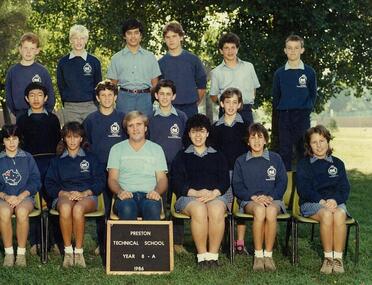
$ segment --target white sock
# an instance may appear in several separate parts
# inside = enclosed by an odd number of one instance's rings
[[[17,255],[25,255],[26,252],[26,248],[17,247]]]
[[[264,257],[263,252],[263,250],[255,250],[255,257],[262,258]]]
[[[13,247],[7,247],[9,248],[4,248],[5,254],[12,255],[14,254],[14,250]]]
[[[206,254],[208,253],[200,253],[202,254],[197,254],[197,259],[198,263],[206,260]]]
[[[333,252],[332,251],[330,252],[324,252],[324,257],[327,258],[331,258],[332,260],[333,256]]]
[[[66,254],[72,254],[73,253],[73,249],[71,244],[70,246],[65,247],[67,246],[65,246],[64,250]]]
[[[83,254],[83,248],[75,248],[74,253],[77,254]]]
[[[207,251],[205,260],[210,261],[210,260],[217,261],[219,256],[219,254],[217,253],[212,253],[208,252]]]
[[[264,254],[263,252],[264,257],[268,257],[272,258],[272,253],[274,252],[270,251],[272,252],[269,252],[265,250],[264,249]]]
[[[334,251],[333,253],[333,257],[335,258],[342,259],[343,257],[343,252],[338,252]]]

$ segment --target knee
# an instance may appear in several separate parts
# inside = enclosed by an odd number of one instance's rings
[[[80,218],[84,217],[85,210],[83,206],[78,204],[75,204],[73,208],[72,209],[72,214],[74,219],[82,219]]]
[[[259,205],[253,210],[254,221],[261,222],[263,222],[266,218],[266,210],[265,206]]]
[[[199,222],[205,222],[207,221],[207,217],[208,213],[206,205],[202,203],[201,203],[194,205],[194,206],[191,212],[191,216],[192,220]]]
[[[211,221],[215,222],[219,222],[224,221],[224,216],[226,211],[225,207],[221,201],[221,204],[210,206],[206,209],[208,209],[208,217]]]
[[[28,209],[24,208],[21,208],[17,209],[15,213],[17,220],[17,222],[24,222],[29,219],[28,218],[29,213]]]
[[[8,221],[10,220],[12,215],[12,211],[10,207],[4,206],[6,207],[1,207],[0,210],[0,221],[5,222],[3,221]]]
[[[320,216],[320,223],[322,224],[331,226],[333,223],[333,214],[330,210],[326,209],[323,209],[323,210]]]
[[[346,215],[345,211],[341,209],[337,209],[335,213],[333,214],[334,218],[334,224],[337,226],[341,226],[345,224],[346,219]]]
[[[144,220],[158,220],[160,219],[161,207],[161,203],[160,201],[150,200],[147,199],[143,204],[142,213]]]
[[[129,199],[125,200],[118,200],[116,203],[116,211],[120,219],[125,220],[136,220],[138,215],[136,205],[133,199]]]
[[[275,222],[277,220],[278,208],[277,210],[276,206],[271,206],[271,205],[267,207],[266,208],[266,220],[269,222]]]
[[[66,203],[63,203],[58,206],[59,215],[62,217],[70,217],[72,214],[72,207],[71,205]]]

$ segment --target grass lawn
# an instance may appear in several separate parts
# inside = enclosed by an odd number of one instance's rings
[[[168,275],[136,276],[107,276],[102,265],[100,258],[93,255],[95,244],[92,237],[95,231],[95,223],[88,222],[85,247],[85,253],[88,269],[61,269],[62,258],[51,254],[47,265],[41,265],[37,257],[28,256],[29,265],[26,269],[16,268],[5,269],[0,266],[0,284],[150,284],[225,284],[327,284],[372,284],[372,260],[371,256],[372,242],[372,225],[370,221],[372,198],[370,191],[372,183],[372,162],[372,156],[368,150],[372,145],[372,129],[341,129],[337,132],[332,133],[336,137],[333,143],[335,150],[335,155],[344,160],[349,173],[352,190],[348,205],[348,209],[359,222],[361,226],[360,262],[356,267],[352,260],[354,252],[354,232],[352,228],[349,245],[349,252],[345,263],[346,273],[342,275],[333,275],[327,276],[319,274],[319,269],[321,264],[322,252],[317,228],[314,242],[310,241],[310,227],[306,225],[299,225],[299,249],[300,263],[297,267],[291,265],[288,257],[281,254],[285,232],[284,225],[281,226],[279,235],[280,241],[279,247],[275,249],[274,254],[278,269],[276,273],[252,273],[252,257],[237,256],[235,262],[232,266],[227,257],[223,254],[220,260],[222,265],[218,270],[200,271],[195,266],[194,254],[175,256],[175,271]],[[187,226],[185,247],[191,252],[195,251]],[[247,236],[250,244],[251,233],[249,229]]]

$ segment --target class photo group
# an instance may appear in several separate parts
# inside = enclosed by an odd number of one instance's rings
[[[1,128],[0,179],[0,233],[4,248],[3,267],[26,267],[26,245],[31,255],[37,255],[41,247],[40,221],[29,220],[29,215],[40,201],[48,211],[57,211],[57,215],[51,216],[47,234],[49,242],[48,250],[61,251],[63,267],[86,267],[84,252],[85,215],[97,211],[99,200],[103,198],[105,219],[96,223],[98,244],[104,244],[106,237],[106,222],[113,213],[121,220],[160,220],[164,209],[174,207],[174,212],[190,217],[190,229],[195,248],[195,270],[209,270],[220,267],[219,254],[226,230],[225,218],[234,211],[252,216],[253,271],[280,271],[275,262],[275,247],[279,215],[291,214],[283,200],[288,183],[295,183],[295,201],[302,217],[311,219],[320,224],[320,236],[324,257],[319,263],[319,271],[324,274],[344,273],[343,256],[347,233],[346,220],[351,217],[346,206],[350,190],[350,186],[344,164],[340,159],[332,155],[331,132],[322,125],[310,126],[310,119],[317,97],[317,78],[315,70],[300,59],[305,50],[304,39],[298,35],[283,35],[283,51],[288,60],[275,71],[272,88],[272,105],[278,116],[279,152],[269,150],[269,131],[265,124],[253,120],[252,109],[259,83],[253,64],[238,57],[240,38],[234,33],[228,32],[220,34],[217,48],[221,56],[221,63],[212,69],[209,76],[200,58],[182,47],[185,32],[178,21],[168,22],[161,30],[168,52],[158,60],[153,53],[141,46],[144,28],[140,21],[131,18],[122,24],[123,48],[112,56],[106,74],[102,76],[100,60],[85,50],[90,34],[85,26],[74,24],[68,33],[72,51],[61,57],[55,70],[63,115],[61,120],[53,113],[56,99],[49,70],[35,60],[40,48],[38,35],[30,32],[23,34],[19,42],[20,61],[9,68],[6,79],[6,105],[15,117],[15,124],[6,124]],[[236,237],[232,245],[235,253],[248,256],[245,220],[236,220]],[[182,219],[172,218],[173,224],[174,253],[181,254],[187,252],[184,246],[185,225]],[[219,110],[218,119],[214,122],[205,115],[198,112],[198,106],[208,95]],[[106,247],[98,245],[96,252],[100,253]],[[16,221],[15,231],[11,219]],[[170,205],[173,196],[175,203]]]

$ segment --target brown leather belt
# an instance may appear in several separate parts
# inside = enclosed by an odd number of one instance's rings
[[[120,90],[124,91],[125,92],[136,94],[141,93],[150,93],[150,88],[144,89],[136,89],[132,90],[121,87],[120,86]]]

